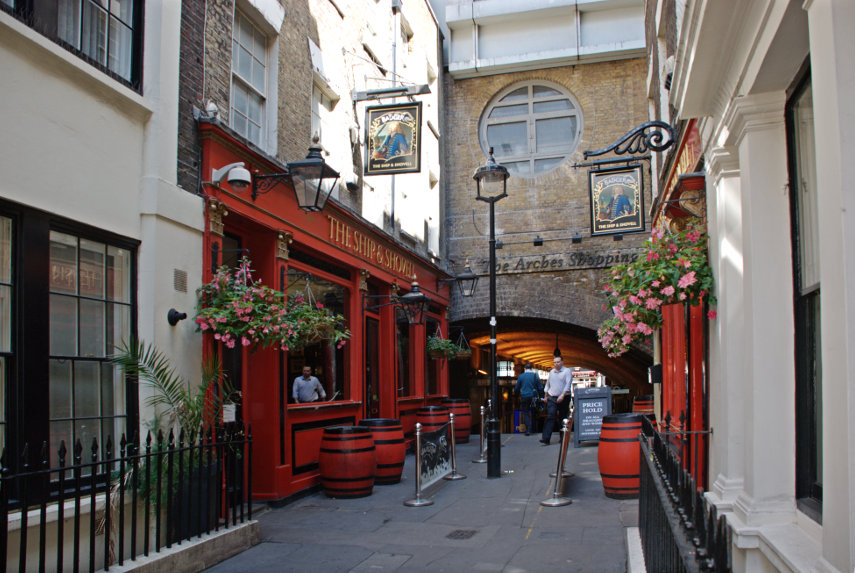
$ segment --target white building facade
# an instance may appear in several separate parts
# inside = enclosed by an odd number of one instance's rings
[[[847,179],[847,155],[855,128],[855,69],[850,58],[855,51],[855,4],[846,0],[680,1],[648,4],[648,44],[659,42],[659,57],[652,59],[651,110],[670,123],[696,119],[703,159],[697,165],[705,173],[711,262],[716,277],[717,318],[711,322],[709,357],[710,466],[708,498],[725,513],[732,531],[733,571],[853,571],[855,564],[855,369],[849,359],[855,349],[855,320],[849,306],[855,304],[855,274],[853,191]],[[668,54],[669,27],[677,26],[675,49]]]

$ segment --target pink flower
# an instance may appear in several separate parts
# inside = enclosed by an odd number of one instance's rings
[[[687,269],[691,267],[691,262],[688,260],[683,258],[679,258],[677,261],[678,265],[683,267]]]
[[[653,281],[651,284],[652,287],[659,287],[660,285],[660,281],[656,280],[658,281]]]
[[[319,309],[323,309],[324,307],[324,305],[322,303],[318,302],[316,302],[316,307]]]
[[[214,337],[216,340],[220,340],[221,339],[221,335],[220,333],[216,333],[214,336]]]
[[[693,284],[698,281],[697,280],[695,275],[695,271],[691,271],[679,279],[678,284],[679,288],[685,288]]]
[[[654,310],[660,306],[661,302],[659,299],[656,299],[651,297],[651,298],[646,299],[645,303],[645,307],[650,310]]]
[[[707,315],[708,319],[713,320],[711,319],[715,319],[717,316],[717,312],[714,310],[710,310]]]
[[[694,243],[698,241],[700,237],[700,233],[692,231],[694,232],[691,232],[687,233],[686,237],[690,242]]]
[[[623,343],[628,345],[632,340],[632,338],[630,334],[626,334],[622,337],[622,341]]]
[[[644,323],[639,322],[641,323],[638,323],[637,330],[641,332],[646,335],[648,335],[652,334],[653,330],[653,329]]]
[[[684,301],[687,297],[685,293],[683,292],[681,292],[678,297],[680,301]]]
[[[675,290],[674,287],[670,285],[660,290],[660,293],[666,296],[670,296],[674,294]]]
[[[203,331],[208,329],[209,327],[207,323],[203,322],[199,322],[198,325],[200,329],[201,330]]]
[[[657,260],[660,256],[656,253],[651,251],[647,253],[647,261]]]
[[[244,337],[242,337],[241,342],[243,346],[247,346],[251,344],[251,342],[248,338]]]
[[[631,295],[628,297],[630,302],[633,304],[640,304],[640,300],[635,295]]]

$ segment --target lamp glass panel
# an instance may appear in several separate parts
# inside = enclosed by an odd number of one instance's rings
[[[301,167],[290,167],[291,176],[298,203],[302,207],[317,207],[318,193],[320,193],[320,176],[322,168],[321,163],[317,166]]]

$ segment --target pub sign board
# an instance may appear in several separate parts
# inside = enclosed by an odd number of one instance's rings
[[[643,182],[641,165],[630,165],[625,167],[595,170],[589,171],[589,183],[592,229],[592,235],[604,235],[640,231],[644,229]]]
[[[611,415],[611,389],[607,387],[594,387],[592,388],[578,388],[574,393],[574,447],[578,447],[581,442],[599,441],[603,415]]]
[[[420,101],[403,104],[396,104],[370,107],[366,108],[366,152],[365,175],[375,175],[419,172],[421,152],[421,129],[422,105]]]

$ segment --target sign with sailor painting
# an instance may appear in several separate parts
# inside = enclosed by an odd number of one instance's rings
[[[589,171],[589,181],[592,224],[592,235],[600,235],[644,231],[643,184],[641,164],[624,167]]]
[[[421,126],[421,102],[370,107],[366,109],[367,142],[365,175],[373,175],[420,172]]]

